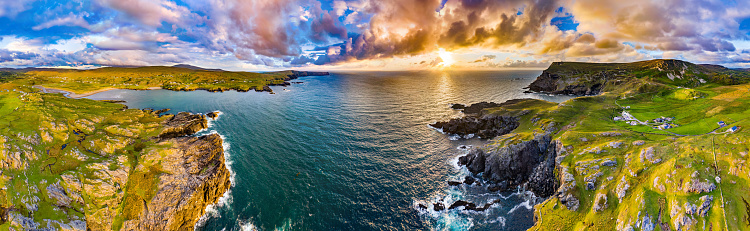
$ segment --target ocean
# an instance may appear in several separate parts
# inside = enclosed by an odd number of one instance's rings
[[[521,190],[503,193],[491,193],[478,186],[448,186],[446,181],[462,179],[468,172],[455,163],[467,146],[484,144],[486,140],[451,137],[427,126],[434,122],[462,116],[460,112],[449,108],[452,103],[470,104],[485,101],[500,102],[520,98],[534,98],[559,102],[572,98],[523,93],[523,88],[533,81],[542,71],[422,71],[418,72],[353,72],[300,78],[301,84],[271,87],[276,94],[264,92],[193,92],[113,90],[86,97],[92,99],[124,100],[130,108],[171,109],[173,113],[184,111],[198,113],[221,111],[221,115],[204,133],[217,132],[224,137],[227,162],[232,174],[232,187],[219,204],[211,207],[195,229],[200,230],[525,230],[533,225],[533,203],[540,200]],[[502,201],[486,211],[470,212],[456,209],[438,212],[420,209],[416,204],[451,203],[459,198],[480,204],[497,199]]]

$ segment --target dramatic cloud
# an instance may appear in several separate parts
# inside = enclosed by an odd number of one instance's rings
[[[186,62],[226,67],[269,69],[323,66],[376,67],[404,65],[393,63],[406,59],[417,68],[437,66],[437,52],[443,50],[458,54],[454,68],[540,67],[553,61],[632,61],[654,58],[672,58],[742,67],[749,65],[747,51],[750,47],[750,5],[740,1],[688,0],[434,0],[145,0],[120,1],[116,0],[55,2],[26,0],[0,1],[0,35],[11,39],[0,40],[0,49],[4,50],[0,64],[5,66],[62,64],[77,65],[147,65]]]

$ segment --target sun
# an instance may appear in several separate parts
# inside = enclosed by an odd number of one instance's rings
[[[453,58],[452,53],[442,48],[440,48],[438,52],[438,56],[440,57],[442,61],[439,65],[439,66],[444,67],[448,67],[455,63],[455,61]]]

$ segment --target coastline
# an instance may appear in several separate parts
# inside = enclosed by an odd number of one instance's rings
[[[101,89],[87,92],[83,93],[75,93],[67,90],[56,88],[47,87],[39,85],[32,86],[42,91],[44,93],[61,93],[67,97],[70,98],[74,99],[78,99],[93,95],[104,92],[108,91],[122,89],[126,89],[124,88],[118,88],[108,87]],[[148,87],[148,88],[144,90],[160,90],[164,88],[158,87]],[[128,90],[132,90],[134,89],[130,89]]]

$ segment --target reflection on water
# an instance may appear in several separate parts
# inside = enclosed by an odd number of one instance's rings
[[[459,145],[482,145],[485,141],[477,139],[454,141],[426,125],[432,122],[460,116],[459,112],[449,109],[451,103],[501,102],[516,98],[534,98],[560,101],[566,99],[534,94],[524,94],[522,89],[539,75],[540,71],[484,71],[480,72],[373,72],[335,73],[329,76],[305,77],[299,80],[305,83],[284,87],[272,87],[277,94],[228,92],[216,93],[201,91],[190,92],[114,90],[94,95],[87,98],[125,100],[130,108],[170,108],[174,110],[202,113],[217,110],[224,112],[219,120],[213,122],[210,129],[223,135],[231,147],[228,151],[235,180],[227,205],[216,209],[217,216],[207,218],[200,230],[238,230],[248,228],[267,230],[427,230],[433,229],[518,230],[528,228],[532,222],[532,212],[524,207],[523,202],[533,199],[523,193],[495,194],[471,188],[449,188],[445,182],[467,173],[454,165]],[[483,213],[451,211],[440,214],[428,214],[415,208],[415,201],[452,200],[457,198],[467,198],[483,201],[498,199],[504,201]]]

